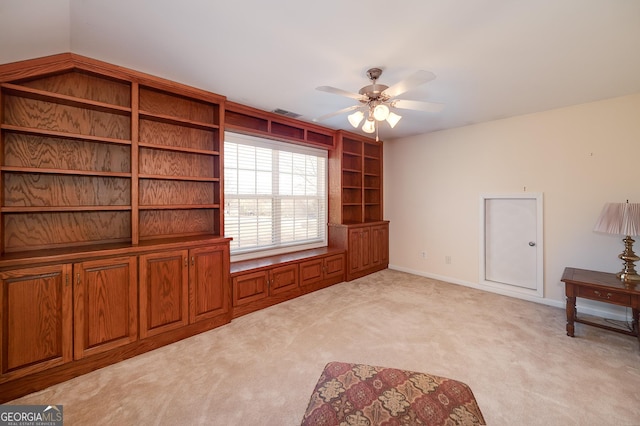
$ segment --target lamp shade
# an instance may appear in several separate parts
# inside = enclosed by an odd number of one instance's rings
[[[392,129],[393,128],[394,128],[397,123],[399,122],[402,117],[402,116],[399,115],[392,112],[390,112],[386,120]]]
[[[369,118],[364,124],[362,128],[362,130],[366,133],[373,133],[375,130],[375,120],[374,122],[373,118]]]
[[[617,235],[630,236],[636,236],[640,235],[640,203],[606,203],[594,228],[594,231]]]
[[[357,111],[348,116],[348,120],[353,127],[356,129],[364,117],[364,113],[361,111]]]
[[[373,113],[374,118],[378,121],[382,121],[386,120],[389,115],[390,111],[388,106],[383,104],[379,104],[374,108]]]

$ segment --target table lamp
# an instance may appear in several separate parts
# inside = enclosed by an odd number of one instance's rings
[[[616,275],[622,282],[634,284],[640,282],[640,277],[636,272],[634,263],[640,259],[633,251],[633,244],[635,241],[630,237],[640,235],[640,203],[606,203],[594,228],[594,231],[624,236],[623,240],[625,248],[623,252],[618,256],[623,262],[623,270]]]

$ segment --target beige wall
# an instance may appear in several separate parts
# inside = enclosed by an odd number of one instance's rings
[[[539,301],[558,306],[564,305],[564,285],[559,281],[566,266],[617,272],[621,264],[617,256],[623,249],[621,239],[616,236],[597,234],[592,231],[603,204],[610,201],[640,202],[640,190],[638,160],[640,156],[640,94],[617,98],[385,142],[385,218],[390,220],[390,267],[475,287],[479,285],[480,193],[517,193],[522,191],[543,193],[544,211],[544,299]],[[445,256],[451,256],[451,264],[445,264]],[[636,245],[636,252],[640,252],[640,240]],[[595,310],[604,306],[593,304]],[[420,257],[423,250],[428,258]]]
[[[21,0],[0,0],[0,64],[35,58],[70,51],[70,0],[41,0],[36,2]]]

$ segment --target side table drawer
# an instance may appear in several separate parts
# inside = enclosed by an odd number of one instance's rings
[[[622,294],[610,291],[593,289],[589,288],[579,287],[577,296],[594,300],[605,301],[611,303],[618,304],[626,306],[631,306],[631,296],[627,294]]]

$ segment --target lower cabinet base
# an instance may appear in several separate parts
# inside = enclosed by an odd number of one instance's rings
[[[53,385],[119,362],[124,360],[161,347],[226,324],[231,321],[231,312],[225,315],[185,326],[178,329],[153,336],[145,339],[139,340],[122,347],[74,361],[37,373],[0,384],[0,403],[7,402]]]
[[[343,277],[339,277],[308,285],[299,287],[299,288],[268,297],[246,304],[233,307],[233,318],[237,318],[246,314],[266,308],[300,296],[312,292],[337,284],[344,281]]]
[[[192,308],[184,305],[179,312],[198,309],[206,313],[194,319],[181,319],[179,327],[171,328],[165,327],[160,331],[151,333],[152,327],[143,320],[138,339],[103,351],[76,351],[74,360],[70,354],[62,364],[19,376],[0,378],[0,403],[4,403],[76,377],[229,323],[232,319],[303,295],[345,281],[346,251],[342,248],[328,247],[259,259],[228,264],[228,255],[223,256],[223,261],[213,257],[221,248],[212,246],[183,248],[183,244],[177,244],[174,250],[156,250],[152,253],[140,255],[141,292],[140,297],[142,306],[140,314],[154,325],[155,306],[174,293],[186,298],[188,287],[195,294],[198,290],[215,288],[220,291],[201,291],[202,295],[192,298]],[[216,282],[218,286],[198,287],[198,267],[202,262],[202,271],[217,270],[224,271]],[[71,288],[69,279],[57,273],[59,288]],[[1,279],[13,279],[17,272],[0,274]],[[207,317],[208,312],[219,306],[219,314]],[[205,272],[201,282],[209,282],[211,278]],[[82,305],[78,302],[76,308],[78,315],[83,312]],[[162,294],[165,298],[156,301],[149,294],[157,298]],[[39,272],[51,275],[48,269]],[[94,263],[83,263],[87,268]],[[371,273],[370,268],[361,275]],[[215,267],[208,267],[207,260]],[[26,275],[34,274],[30,269]],[[181,300],[178,296],[170,300]],[[168,284],[179,282],[178,286]],[[215,266],[222,263],[222,268]]]
[[[234,318],[259,310],[344,281],[345,275],[345,253],[344,249],[332,247],[326,247],[292,253],[230,263],[230,278],[232,290],[232,309]]]
[[[382,265],[381,265],[370,267],[365,270],[361,270],[357,272],[353,272],[347,273],[346,281],[350,281],[363,277],[372,273],[380,271],[388,268],[388,264],[384,264]]]
[[[298,297],[302,294],[300,289],[295,289],[268,297],[263,298],[249,303],[233,307],[233,318],[237,318],[239,317],[255,311],[260,310],[279,303]]]

